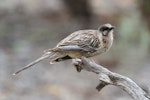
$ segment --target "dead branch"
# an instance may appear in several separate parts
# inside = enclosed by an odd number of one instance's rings
[[[99,91],[104,87],[108,85],[113,85],[118,87],[122,89],[126,92],[135,100],[150,100],[150,98],[145,92],[144,90],[139,87],[136,83],[129,78],[125,76],[123,76],[121,75],[110,71],[104,67],[93,62],[92,62],[86,58],[84,57],[82,57],[80,61],[80,59],[77,59],[73,60],[73,63],[77,69],[82,69],[93,72],[99,75],[99,78],[100,82],[98,86],[95,88]]]

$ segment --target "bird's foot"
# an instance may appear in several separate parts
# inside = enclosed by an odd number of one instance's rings
[[[73,64],[75,67],[77,71],[77,72],[81,72],[82,68],[81,66],[82,62],[81,59],[75,58],[77,59],[73,59]]]

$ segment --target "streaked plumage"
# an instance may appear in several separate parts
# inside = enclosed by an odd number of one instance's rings
[[[51,49],[45,50],[43,56],[38,59],[32,62],[20,70],[13,74],[15,75],[24,70],[30,67],[43,60],[43,59],[50,58],[51,62],[50,60],[51,63],[56,62],[58,62],[70,59],[79,58],[83,56],[87,57],[91,57],[102,53],[108,51],[112,44],[113,40],[113,31],[114,27],[110,24],[104,24],[97,29],[99,30],[80,30],[73,33],[68,36],[57,44],[56,47],[55,47]]]

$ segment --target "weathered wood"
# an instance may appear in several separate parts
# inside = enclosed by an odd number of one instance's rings
[[[81,69],[82,69],[93,72],[99,75],[99,78],[100,82],[98,86],[95,88],[99,91],[104,87],[108,85],[112,85],[116,86],[120,88],[126,92],[135,100],[150,100],[150,98],[145,92],[144,90],[139,87],[136,83],[129,78],[125,76],[109,71],[108,69],[91,61],[84,57],[82,57],[80,61],[80,59],[77,59],[73,60],[73,64],[77,67],[81,67]]]

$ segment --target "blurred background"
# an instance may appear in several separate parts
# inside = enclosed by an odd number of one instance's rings
[[[0,100],[133,100],[124,91],[116,87],[112,86],[105,87],[100,93],[94,88],[99,84],[98,76],[93,73],[84,71],[78,74],[70,61],[61,62],[54,65],[49,65],[49,60],[46,60],[16,76],[12,76],[12,73],[16,71],[25,65],[32,61],[41,56],[44,50],[50,48],[54,47],[59,41],[71,33],[77,30],[84,29],[96,29],[102,24],[106,23],[110,23],[117,27],[115,31],[115,36],[114,43],[112,47],[109,52],[101,55],[94,58],[97,63],[102,65],[106,67],[110,70],[129,77],[133,80],[144,89],[148,92],[150,87],[150,17],[150,0],[0,0],[0,72]]]

